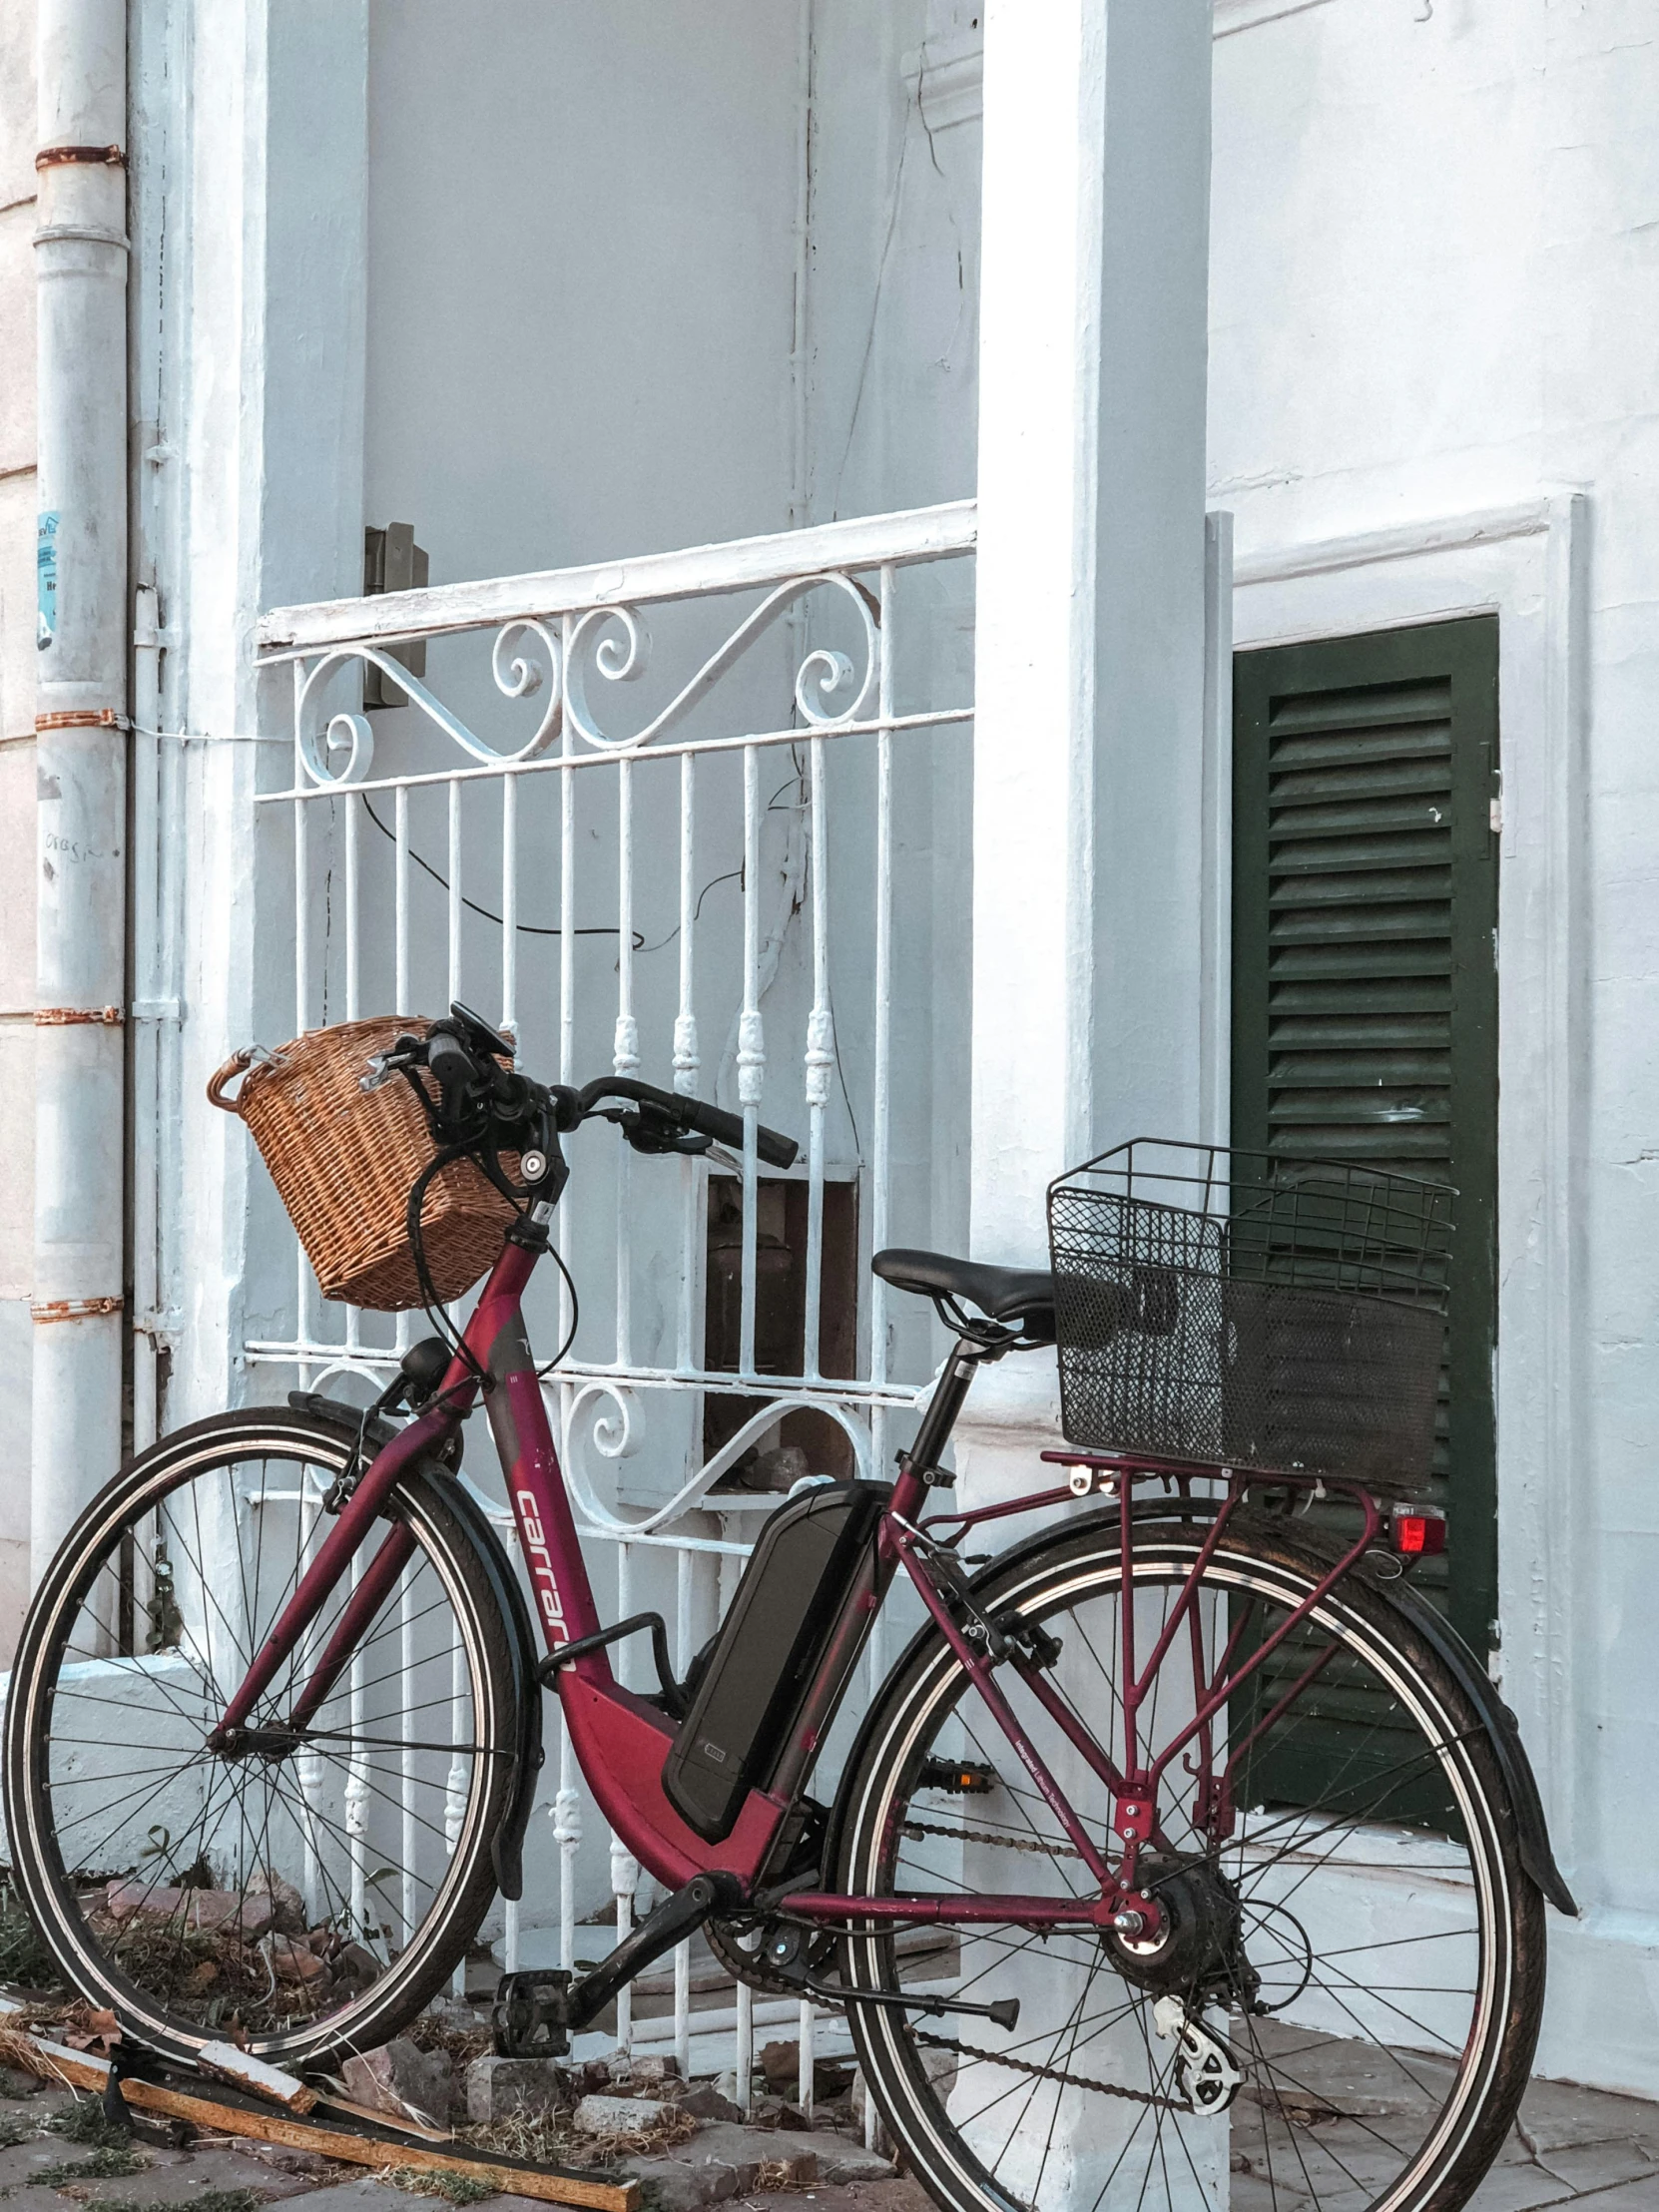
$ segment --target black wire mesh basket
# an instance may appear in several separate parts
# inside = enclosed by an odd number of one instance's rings
[[[1156,1459],[1354,1480],[1385,1495],[1408,1496],[1425,1487],[1430,1471],[1444,1335],[1453,1192],[1449,1187],[1354,1164],[1137,1138],[1067,1173],[1050,1187],[1048,1202],[1064,1435],[1078,1447],[1143,1453]]]

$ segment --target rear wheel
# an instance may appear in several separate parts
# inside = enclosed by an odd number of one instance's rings
[[[1455,2212],[1500,2147],[1524,2086],[1542,2007],[1542,1902],[1517,1862],[1514,1821],[1478,1719],[1445,1666],[1365,1578],[1350,1575],[1279,1648],[1271,1687],[1239,1692],[1220,1712],[1208,1762],[1197,1738],[1165,1770],[1143,1882],[1168,1916],[1157,1942],[1079,1928],[876,1924],[842,1941],[844,1981],[890,1993],[1020,2001],[1011,2031],[977,2016],[848,2004],[859,2059],[888,2126],[935,2200],[956,2212],[1076,2205],[1080,2212]],[[866,1724],[838,1806],[837,1889],[856,1895],[1098,1896],[1077,1852],[944,1640],[927,1630],[911,1645]],[[1041,1624],[1060,1649],[1045,1677],[1075,1721],[1121,1767],[1123,1586],[1116,1530],[1079,1530],[989,1576],[984,1610]],[[1227,1645],[1246,1652],[1307,1598],[1324,1571],[1262,1523],[1233,1529],[1205,1568],[1193,1621],[1183,1621],[1151,1684],[1141,1718],[1155,1754],[1195,1715],[1195,1664],[1212,1683]],[[1096,1845],[1115,1860],[1108,1790],[1011,1665],[996,1680]],[[1195,1567],[1203,1534],[1175,1524],[1143,1529],[1133,1554],[1134,1630],[1143,1667]],[[982,1789],[957,1788],[978,1764]]]
[[[323,1501],[352,1455],[349,1437],[294,1414],[255,1409],[196,1424],[147,1452],[86,1510],[33,1602],[14,1666],[6,1724],[5,1809],[16,1876],[47,1944],[69,1982],[151,2045],[186,2057],[205,2040],[235,2035],[253,2050],[289,2065],[385,2041],[443,1986],[484,1917],[495,1889],[490,1841],[507,1814],[517,1737],[512,1653],[491,1574],[438,1472],[416,1467],[396,1485],[354,1572],[399,1528],[411,1545],[400,1575],[358,1641],[354,1659],[302,1734],[282,1726],[353,1583],[349,1574],[249,1719],[255,1745],[228,1757],[208,1742],[224,1706],[333,1522]]]

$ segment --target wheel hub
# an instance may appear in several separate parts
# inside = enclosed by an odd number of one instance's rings
[[[1243,1954],[1241,1912],[1235,1892],[1218,1868],[1206,1861],[1185,1864],[1154,1854],[1141,1855],[1136,1884],[1158,1906],[1162,1920],[1154,1936],[1140,1937],[1109,1929],[1102,1936],[1103,1946],[1124,1978],[1156,1995],[1217,1989],[1248,2000],[1253,1975]]]

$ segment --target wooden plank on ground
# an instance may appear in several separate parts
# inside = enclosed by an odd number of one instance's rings
[[[302,2116],[315,2107],[318,2093],[294,2077],[228,2042],[205,2042],[196,2056],[201,2071],[268,2100],[273,2100]]]
[[[602,2212],[638,2212],[641,2193],[637,2180],[607,2181],[591,2175],[480,2152],[437,2148],[382,2118],[360,2120],[350,2129],[263,2105],[233,2089],[208,2091],[170,2080],[123,2075],[119,2084],[126,2103],[138,2110],[186,2120],[222,2133],[283,2144],[338,2160],[379,2168],[393,2164],[429,2171],[457,2173],[486,2181],[499,2191]],[[0,2059],[19,2065],[41,2077],[102,2094],[109,2076],[109,2062],[0,2023]]]

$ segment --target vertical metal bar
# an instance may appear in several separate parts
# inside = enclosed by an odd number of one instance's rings
[[[362,1943],[366,1933],[366,1859],[368,1776],[366,1760],[359,1747],[364,1734],[366,1717],[363,1656],[360,1643],[351,1660],[349,1683],[349,1711],[353,1750],[347,1764],[344,1821],[349,1857],[349,1897],[353,1924],[350,1939]],[[361,1578],[361,1552],[351,1560],[350,1586],[354,1595]]]
[[[302,1823],[302,1879],[307,1912],[318,1920],[324,1911],[314,1817]],[[301,1465],[299,1478],[300,1570],[309,1565],[313,1538],[320,1511],[320,1492],[308,1466]],[[323,1765],[320,1752],[307,1742],[296,1762],[301,1801],[306,1807],[315,1807],[320,1801]],[[301,1638],[296,1679],[307,1680],[315,1656],[320,1647],[321,1623],[316,1621]]]
[[[448,783],[448,842],[447,861],[448,883],[447,919],[448,927],[448,1000],[453,1001],[461,997],[461,946],[463,913],[461,824],[461,785],[456,779]]]
[[[805,2114],[811,2118],[814,2105],[816,2062],[816,2010],[811,2000],[803,2000],[800,2006],[798,2034],[798,2100]]]
[[[560,1964],[567,1972],[574,1969],[576,1875],[576,1863],[582,1835],[581,1800],[576,1786],[577,1774],[568,1726],[560,1715],[559,1787],[552,1810],[554,1838],[559,1857],[560,1940]]]
[[[681,2079],[690,2079],[691,2069],[691,1945],[688,1939],[677,1946],[673,1955],[674,1985],[674,2049]]]
[[[502,778],[502,937],[501,1026],[516,1037],[517,942],[517,777],[509,773]],[[507,1910],[517,1918],[512,1905]]]
[[[744,747],[743,1009],[740,1017],[737,1062],[739,1102],[744,1114],[743,1213],[739,1368],[746,1378],[755,1374],[755,1346],[758,1226],[758,1166],[757,1137],[766,1063],[763,1023],[759,1005],[760,767],[757,747]]]
[[[401,1015],[412,1014],[409,967],[409,874],[408,790],[399,783],[394,797],[394,1011]]]
[[[878,696],[876,746],[876,819],[873,1013],[873,1081],[870,1180],[872,1250],[879,1250],[889,1241],[891,956],[892,922],[892,771],[893,659],[891,631],[894,571],[889,563],[879,571]],[[889,1366],[886,1285],[877,1278],[871,1280],[869,1370],[871,1382],[886,1383]],[[870,1410],[874,1462],[879,1468],[887,1463],[887,1409],[879,1403]]]
[[[825,787],[825,740],[817,735],[810,740],[811,909],[814,997],[808,1024],[805,1060],[805,1087],[809,1118],[808,1165],[808,1229],[806,1266],[805,1375],[815,1381],[822,1375],[822,1339],[826,1116],[835,1056],[829,983],[827,850],[828,846],[827,794]]]
[[[415,1862],[417,1848],[415,1798],[417,1754],[406,1744],[400,1755],[400,1854],[401,1858],[400,1907],[405,1943],[412,1937],[416,1914],[416,1889]],[[402,1680],[407,1690],[413,1690],[415,1663],[412,1594],[413,1576],[406,1573],[399,1594],[399,1658]]]
[[[576,780],[568,764],[560,775],[560,904],[559,1081],[567,1086],[575,1082],[575,828]],[[568,1267],[573,1247],[574,1223],[571,1194],[568,1190],[555,1215],[554,1233],[556,1249]],[[561,1272],[558,1291],[559,1340],[562,1344],[570,1331],[573,1318],[569,1290]],[[566,614],[562,621],[560,669],[568,672],[574,633],[574,618]],[[568,714],[563,726],[563,756],[567,764],[575,755],[575,738]]]
[[[748,1982],[740,1981],[737,1986],[735,2051],[734,2055],[735,2101],[745,2113],[750,2112],[753,2103],[754,2027],[753,2013],[754,1991]]]
[[[560,865],[560,1081],[567,1084],[574,1082],[575,1038],[575,827],[576,779],[568,766],[561,775]],[[573,636],[573,618],[565,616],[562,629],[561,668],[568,668]],[[575,739],[568,716],[563,730],[563,756],[567,762],[575,756]]]
[[[409,961],[409,874],[408,790],[401,782],[396,788],[394,798],[394,1011],[400,1015],[412,1015]],[[406,1312],[398,1313],[394,1327],[394,1349],[400,1356],[412,1343],[411,1316]]]
[[[634,1899],[640,1876],[639,1865],[613,1831],[610,1858],[614,1902],[616,1942],[624,1941],[632,1927]],[[616,1546],[618,1618],[626,1618],[633,1608],[632,1547],[623,1541]],[[632,2048],[632,1991],[626,1985],[617,1995],[617,2041],[626,2052]],[[625,1642],[612,1654],[618,1681],[627,1687],[632,1662]]]
[[[691,1943],[689,1939],[678,1945],[674,1953],[674,2028],[675,2052],[682,2080],[691,2077]],[[676,1552],[676,1598],[674,1663],[678,1679],[684,1680],[692,1657],[691,1607],[693,1591],[693,1553],[683,1546]]]
[[[615,1923],[616,1940],[620,1944],[632,1930],[634,1919],[634,1899],[640,1876],[639,1864],[614,1835],[611,1847],[612,1884],[615,1901]],[[616,1996],[618,2042],[626,2053],[633,2049],[632,1997],[631,1985],[625,1985]]]
[[[303,1035],[307,1021],[309,990],[308,877],[308,807],[302,799],[293,802],[294,937],[294,1035]],[[304,1252],[295,1244],[295,1338],[299,1343],[311,1342],[308,1314],[310,1274]],[[295,689],[293,790],[305,789],[306,780],[300,743],[300,700],[304,663],[294,662]],[[310,1370],[302,1362],[299,1367],[299,1381],[302,1387],[308,1382]]]
[[[464,1820],[469,1778],[463,1743],[466,1668],[458,1630],[452,1631],[450,1658],[450,1717],[453,1753],[446,1781],[444,1821],[449,1860],[453,1862]],[[453,1996],[465,2000],[465,1956],[456,1964],[451,1985]]]
[[[356,793],[348,791],[342,795],[343,825],[345,921],[344,926],[345,1020],[352,1023],[360,1018],[360,862],[359,841],[361,801]],[[349,1353],[361,1349],[361,1309],[350,1303],[345,1312],[345,1344]]]
[[[696,1095],[701,1061],[695,1008],[696,823],[696,758],[688,751],[680,759],[679,921],[679,1006],[674,1028],[673,1087],[683,1095]],[[699,1362],[697,1319],[694,1301],[701,1278],[699,1201],[704,1178],[697,1162],[689,1158],[681,1162],[681,1261],[676,1363],[683,1372],[690,1372]],[[700,1426],[701,1395],[693,1404],[693,1428]],[[694,1436],[692,1450],[697,1450],[700,1436]]]
[[[360,802],[357,794],[347,791],[342,798],[343,820],[345,918],[345,1019],[349,1022],[360,1019],[360,981],[359,842]]]
[[[638,1027],[634,1012],[633,843],[633,762],[625,757],[617,763],[619,947],[617,965],[617,1009],[613,1041],[613,1071],[620,1076],[634,1076],[640,1065]],[[632,1150],[623,1144],[616,1151],[617,1224],[616,1229],[616,1314],[615,1359],[622,1368],[632,1365],[632,1251],[629,1231],[632,1220]]]

